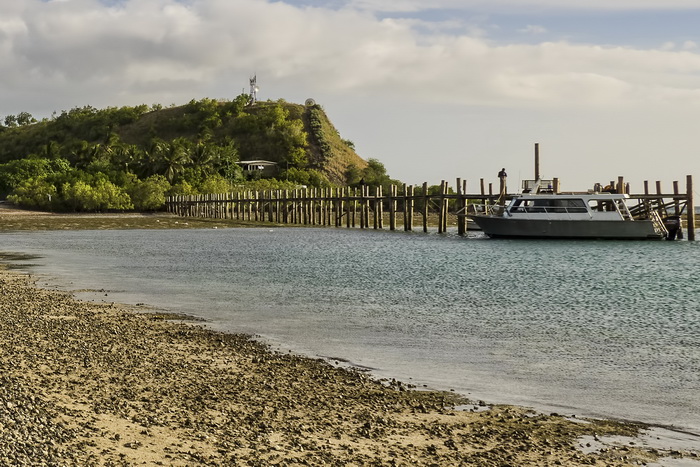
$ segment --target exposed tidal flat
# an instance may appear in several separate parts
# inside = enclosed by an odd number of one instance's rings
[[[41,257],[23,262],[30,271],[59,275],[52,280],[68,290],[100,285],[117,289],[89,294],[97,303],[77,302],[65,291],[35,289],[28,278],[7,273],[2,276],[2,353],[5,382],[0,407],[19,430],[3,430],[21,442],[5,442],[8,456],[48,456],[46,462],[203,464],[416,465],[633,465],[672,455],[693,459],[698,449],[666,449],[631,438],[607,438],[610,434],[633,435],[644,426],[547,415],[519,407],[495,405],[501,394],[488,398],[489,384],[479,393],[488,403],[472,405],[458,396],[479,387],[478,373],[502,372],[521,383],[511,393],[528,393],[527,372],[551,376],[541,384],[600,394],[599,381],[586,378],[588,388],[570,374],[583,371],[593,361],[575,357],[579,352],[600,359],[602,352],[589,348],[617,340],[611,354],[600,360],[598,373],[626,371],[646,374],[652,397],[663,410],[691,413],[686,424],[692,424],[695,355],[688,349],[694,342],[645,345],[659,325],[679,341],[690,339],[694,319],[683,318],[679,327],[673,325],[674,315],[690,315],[697,304],[679,299],[669,302],[671,314],[658,322],[640,315],[625,318],[621,315],[659,295],[669,282],[657,288],[629,286],[638,297],[622,297],[608,321],[622,320],[623,326],[589,324],[605,317],[595,313],[565,329],[557,329],[552,321],[564,319],[558,295],[572,295],[570,287],[599,283],[556,284],[557,294],[533,280],[527,286],[540,286],[537,299],[542,320],[525,311],[534,304],[514,282],[523,278],[512,272],[514,266],[494,256],[491,263],[512,273],[506,281],[478,282],[481,272],[472,270],[466,283],[449,267],[443,272],[425,260],[425,247],[444,264],[446,251],[465,253],[455,240],[400,234],[401,238],[427,239],[405,245],[413,250],[407,259],[391,249],[391,268],[382,254],[398,237],[381,233],[359,254],[355,237],[327,236],[316,228],[294,237],[289,260],[273,247],[285,242],[266,228],[247,232],[196,231],[181,244],[175,231],[161,236],[133,236],[128,232],[54,232],[2,235],[12,254],[22,251]],[[391,379],[379,381],[362,371],[339,369],[343,357],[386,374],[401,355],[362,359],[362,352],[386,353],[393,348],[420,368],[427,352],[452,353],[461,366],[448,359],[438,362],[434,374],[446,373],[443,381],[458,392],[416,391]],[[170,300],[166,308],[205,317],[207,327],[230,331],[222,334],[195,323],[170,322],[167,314],[140,313],[111,303],[122,298],[132,301],[146,296],[152,306]],[[203,264],[224,272],[235,295],[211,295],[202,278],[175,286],[186,289],[180,296],[166,286],[181,272],[201,276]],[[256,330],[309,354],[339,357],[321,360],[273,350],[235,331],[237,320],[245,332]],[[662,383],[667,374],[640,364],[630,352],[658,360],[680,379]],[[335,273],[312,265],[348,257],[356,262]],[[149,281],[139,271],[145,267],[166,280],[139,290],[134,283]],[[394,268],[403,270],[404,286],[379,280]],[[551,340],[570,339],[580,325],[581,340],[569,341],[570,351],[564,354]],[[223,241],[230,255],[206,253],[205,245]],[[561,267],[537,249],[534,266]],[[332,354],[307,342],[323,336],[330,340]],[[581,413],[581,407],[556,400],[562,414]],[[620,277],[608,273],[598,294],[613,298],[604,291]],[[413,303],[420,321],[396,311]],[[173,256],[197,256],[200,266],[180,263]],[[287,262],[306,259],[309,267],[289,271]],[[502,298],[495,306],[505,309],[503,314],[493,316],[491,293]],[[576,312],[596,305],[578,295]],[[647,319],[631,338],[624,327]],[[461,302],[479,313],[449,311]],[[645,420],[632,402],[628,418]],[[336,330],[328,329],[325,313],[337,322]],[[523,313],[525,322],[512,321],[508,314]],[[133,251],[120,260],[114,252],[127,248]],[[435,242],[455,243],[447,250],[434,247]],[[624,256],[633,256],[645,254],[633,246]],[[232,269],[262,269],[243,276]],[[378,288],[396,290],[395,294],[377,295]],[[624,376],[615,385],[639,383]],[[412,275],[427,277],[419,289]],[[256,250],[268,266],[253,262]],[[592,266],[579,258],[580,268],[579,274]],[[380,326],[376,335],[359,328]],[[282,229],[282,236],[307,229]],[[227,239],[240,234],[241,247]],[[322,278],[342,275],[342,283]],[[532,363],[518,363],[517,352]],[[670,396],[657,392],[663,383]],[[310,294],[314,306],[302,304]],[[600,340],[584,346],[597,333]],[[164,259],[155,252],[171,251]],[[145,257],[141,265],[131,255]],[[365,271],[378,268],[378,276]],[[302,313],[289,316],[294,307]]]

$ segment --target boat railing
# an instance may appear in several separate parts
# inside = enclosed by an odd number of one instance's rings
[[[649,211],[649,217],[652,222],[652,224],[656,233],[664,238],[668,237],[669,232],[660,215],[657,211]]]
[[[505,211],[505,206],[498,204],[478,204],[469,204],[466,208],[467,215],[481,215],[498,216],[502,216]]]
[[[590,214],[587,208],[582,206],[581,207],[547,206],[515,206],[510,211],[511,214],[517,213],[540,214],[544,213],[547,214],[583,214],[587,213]]]

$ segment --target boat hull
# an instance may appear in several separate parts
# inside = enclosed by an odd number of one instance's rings
[[[647,220],[624,221],[602,220],[564,220],[542,219],[519,219],[511,217],[487,216],[476,215],[471,217],[487,236],[495,238],[564,238],[619,239],[660,239],[664,237],[655,231],[652,221]]]

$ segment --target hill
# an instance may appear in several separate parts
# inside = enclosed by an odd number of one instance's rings
[[[279,101],[260,102],[250,105],[246,94],[231,101],[193,100],[186,105],[164,108],[160,105],[97,109],[89,106],[70,110],[38,122],[26,113],[5,117],[5,125],[0,127],[0,196],[10,196],[10,200],[28,206],[66,210],[90,210],[144,208],[155,203],[140,203],[134,200],[142,182],[149,181],[158,186],[158,190],[170,194],[221,193],[251,181],[266,180],[265,188],[280,187],[283,183],[319,186],[342,186],[358,182],[364,171],[369,171],[371,178],[387,178],[382,165],[376,161],[367,162],[357,155],[351,142],[342,139],[320,105],[302,105]],[[270,169],[245,171],[240,161],[261,160],[275,162]],[[67,200],[78,195],[70,191],[94,191],[81,197],[93,198],[91,202]]]
[[[267,160],[286,166],[315,169],[326,175],[332,184],[346,184],[345,172],[350,165],[363,169],[367,164],[341,136],[319,105],[305,106],[282,101],[272,102],[260,102],[248,107],[242,96],[233,101],[223,102],[206,99],[191,102],[186,105],[168,108],[140,106],[98,110],[91,107],[76,108],[47,120],[31,124],[0,127],[0,162],[40,155],[52,157],[59,156],[79,165],[82,153],[97,145],[115,147],[134,146],[143,151],[151,150],[154,142],[187,141],[194,144],[203,142],[220,147],[235,144],[239,160]]]

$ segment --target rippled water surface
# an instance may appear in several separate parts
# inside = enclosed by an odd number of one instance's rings
[[[385,232],[299,228],[279,229],[76,231],[1,234],[4,251],[39,254],[41,259],[32,261],[34,270],[54,277],[51,283],[74,289],[107,289],[91,298],[134,303],[143,302],[205,317],[215,329],[258,334],[276,346],[312,355],[341,358],[374,369],[378,375],[395,377],[436,388],[450,389],[493,402],[515,403],[566,413],[622,418],[675,426],[700,433],[700,284],[697,279],[700,243],[691,242],[555,241],[502,240]]]

